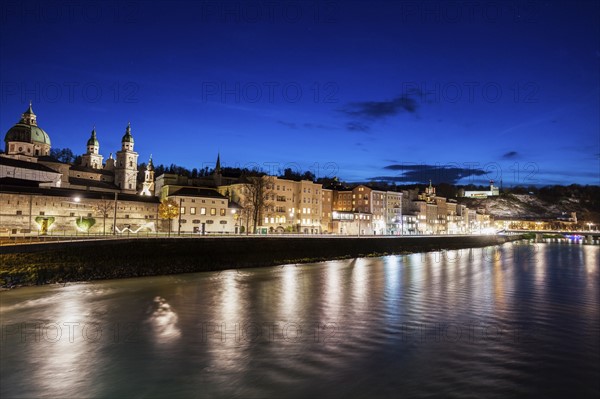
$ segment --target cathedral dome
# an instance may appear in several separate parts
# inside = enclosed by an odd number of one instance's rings
[[[5,142],[19,142],[44,144],[51,145],[51,143],[48,135],[45,131],[38,127],[25,124],[21,123],[18,123],[11,128],[10,128],[6,134],[5,138]]]
[[[28,110],[23,113],[20,121],[8,130],[5,136],[5,143],[12,142],[18,142],[34,144],[41,144],[50,146],[51,144],[49,136],[44,130],[37,126],[36,117],[32,110],[31,103]]]

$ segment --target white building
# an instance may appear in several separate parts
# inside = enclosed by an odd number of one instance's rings
[[[479,191],[463,191],[459,192],[459,196],[461,193],[463,197],[472,198],[485,198],[493,196],[498,196],[499,194],[499,188],[495,186],[494,185],[494,181],[490,179],[490,188],[489,190]]]
[[[222,195],[217,191],[209,188],[189,187],[178,188],[168,194],[167,198],[174,201],[180,207],[179,217],[171,222],[171,232],[185,234],[189,233],[206,234],[235,234],[239,233],[239,228],[238,215],[239,207],[235,204],[231,203],[227,197]]]

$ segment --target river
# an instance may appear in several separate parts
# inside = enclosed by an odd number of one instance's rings
[[[320,263],[71,284],[20,288],[0,293],[1,324],[0,397],[5,398],[21,397],[74,398],[168,398],[363,397],[596,397],[600,396],[599,247],[567,243],[549,244],[508,243],[501,246],[452,251],[331,261]]]

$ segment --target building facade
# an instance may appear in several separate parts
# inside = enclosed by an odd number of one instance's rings
[[[454,201],[438,196],[431,182],[424,190],[385,191],[362,184],[346,188],[338,184],[326,189],[320,184],[307,180],[291,180],[273,176],[235,177],[223,176],[219,154],[212,174],[194,178],[168,173],[156,177],[151,156],[143,173],[143,179],[138,180],[138,154],[134,149],[134,140],[129,122],[121,139],[121,149],[106,159],[100,154],[100,142],[97,130],[93,127],[79,164],[65,163],[50,157],[50,136],[39,126],[31,104],[17,123],[5,134],[5,154],[0,154],[0,186],[4,208],[0,221],[0,230],[21,233],[40,231],[48,232],[86,229],[90,233],[98,233],[98,213],[110,203],[116,211],[111,217],[102,214],[103,232],[162,231],[173,233],[232,234],[245,232],[267,234],[276,233],[374,235],[451,234],[482,231],[491,225],[489,215],[481,215]],[[158,204],[164,200],[171,200],[178,204],[180,213],[174,224],[158,218]],[[489,195],[497,195],[498,190],[491,181]],[[464,196],[478,196],[477,192],[466,192]],[[260,192],[254,190],[259,182]]]

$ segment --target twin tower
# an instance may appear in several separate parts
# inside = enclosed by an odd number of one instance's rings
[[[88,141],[86,153],[82,157],[81,165],[70,165],[68,169],[68,176],[63,180],[70,185],[70,178],[79,178],[81,184],[82,172],[87,183],[98,182],[112,184],[117,187],[102,187],[112,190],[117,189],[124,193],[135,194],[138,190],[137,180],[138,170],[138,154],[134,150],[134,140],[131,134],[131,127],[129,123],[122,139],[122,149],[116,153],[116,161],[111,155],[104,165],[103,156],[99,154],[99,143],[94,126]],[[63,165],[57,166],[56,160],[50,158],[51,147],[50,136],[37,123],[37,117],[30,102],[28,109],[21,116],[21,120],[8,130],[5,136],[5,153],[1,155],[26,162],[31,166],[31,170],[39,170],[37,163],[42,163],[62,174],[66,172]],[[150,157],[140,194],[154,196],[154,168]]]
[[[129,122],[121,142],[122,144],[121,150],[116,152],[116,161],[111,154],[103,166],[103,157],[99,152],[99,142],[97,138],[95,126],[91,133],[91,136],[87,142],[87,148],[86,152],[82,157],[82,166],[88,168],[110,172],[114,173],[114,184],[124,192],[133,193],[137,192],[138,157],[138,153],[134,151],[134,140],[131,134],[131,127]],[[154,195],[154,169],[151,156],[150,158],[145,173],[143,185],[140,194],[150,196]]]

